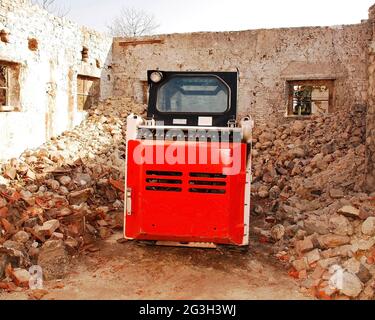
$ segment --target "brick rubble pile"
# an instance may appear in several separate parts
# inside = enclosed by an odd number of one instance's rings
[[[80,252],[98,250],[94,243],[98,239],[104,239],[111,235],[113,229],[122,228],[123,204],[123,193],[125,146],[125,119],[130,112],[144,113],[144,107],[136,104],[128,99],[111,99],[90,110],[88,118],[78,127],[55,138],[36,150],[26,150],[19,159],[13,159],[6,163],[0,164],[0,289],[10,289],[15,285],[28,286],[28,268],[33,265],[39,265],[43,268],[44,278],[48,280],[62,277],[66,274],[69,258]]]
[[[349,113],[334,114],[326,117],[316,117],[306,121],[296,121],[277,127],[259,128],[254,131],[253,167],[254,171],[253,196],[254,205],[253,215],[258,216],[261,223],[253,229],[262,241],[273,243],[276,257],[290,267],[290,275],[300,280],[302,290],[312,294],[321,299],[374,299],[375,281],[375,194],[370,195],[362,191],[365,169],[365,109],[358,106]]]

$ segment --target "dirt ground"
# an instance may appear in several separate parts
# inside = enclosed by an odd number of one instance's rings
[[[287,275],[285,269],[276,265],[274,260],[269,258],[269,253],[261,248],[252,248],[246,253],[224,250],[156,247],[138,244],[133,242],[119,243],[115,240],[121,238],[121,234],[116,234],[108,240],[100,243],[100,251],[76,258],[72,263],[72,268],[69,276],[60,282],[45,282],[44,286],[48,293],[42,298],[49,300],[108,299],[112,300],[125,299],[135,300],[160,299],[222,299],[229,300],[233,299],[244,300],[291,300],[310,299],[299,292],[299,288],[295,281]],[[28,299],[29,290],[10,293],[0,293],[0,299]]]

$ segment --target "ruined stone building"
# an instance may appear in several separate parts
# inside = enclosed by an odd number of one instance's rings
[[[257,123],[276,123],[297,118],[309,119],[312,114],[336,113],[354,108],[368,108],[367,133],[367,162],[368,174],[367,183],[370,189],[375,189],[375,27],[375,6],[369,9],[369,18],[356,25],[260,30],[161,35],[136,39],[112,38],[80,26],[65,19],[55,17],[26,0],[0,0],[0,159],[16,158],[25,148],[33,148],[79,123],[86,116],[86,110],[98,100],[103,100],[109,97],[128,96],[139,102],[147,102],[147,90],[146,73],[148,69],[238,71],[240,80],[239,109],[241,115],[251,114]],[[297,111],[295,98],[301,87],[311,88],[309,94],[311,109],[306,112]]]

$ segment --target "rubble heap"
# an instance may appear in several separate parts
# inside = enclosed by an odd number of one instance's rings
[[[263,216],[262,224],[254,229],[263,241],[273,242],[276,256],[290,267],[290,275],[301,280],[301,285],[304,290],[324,299],[374,299],[375,286],[375,196],[361,192],[365,170],[365,109],[357,106],[351,112],[312,118],[307,121],[295,121],[281,126],[255,129],[253,143],[254,178],[253,193],[255,205],[253,215]]]
[[[127,99],[113,99],[102,103],[94,109],[90,110],[87,120],[73,130],[55,138],[36,150],[27,150],[19,158],[0,165],[0,280],[6,277],[17,285],[28,285],[25,269],[35,264],[42,266],[45,279],[62,278],[66,272],[67,262],[70,256],[86,250],[92,251],[97,250],[94,243],[96,239],[103,239],[111,235],[113,229],[122,227],[123,205],[123,191],[125,148],[125,119],[130,112],[144,113],[145,108]],[[1,287],[10,289],[11,282],[7,280]]]

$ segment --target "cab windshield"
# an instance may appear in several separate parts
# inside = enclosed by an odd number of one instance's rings
[[[229,109],[230,91],[227,85],[219,78],[215,76],[182,76],[174,76],[165,83],[160,86],[157,96],[157,107],[158,111],[168,113],[189,113],[220,114],[225,112]]]

